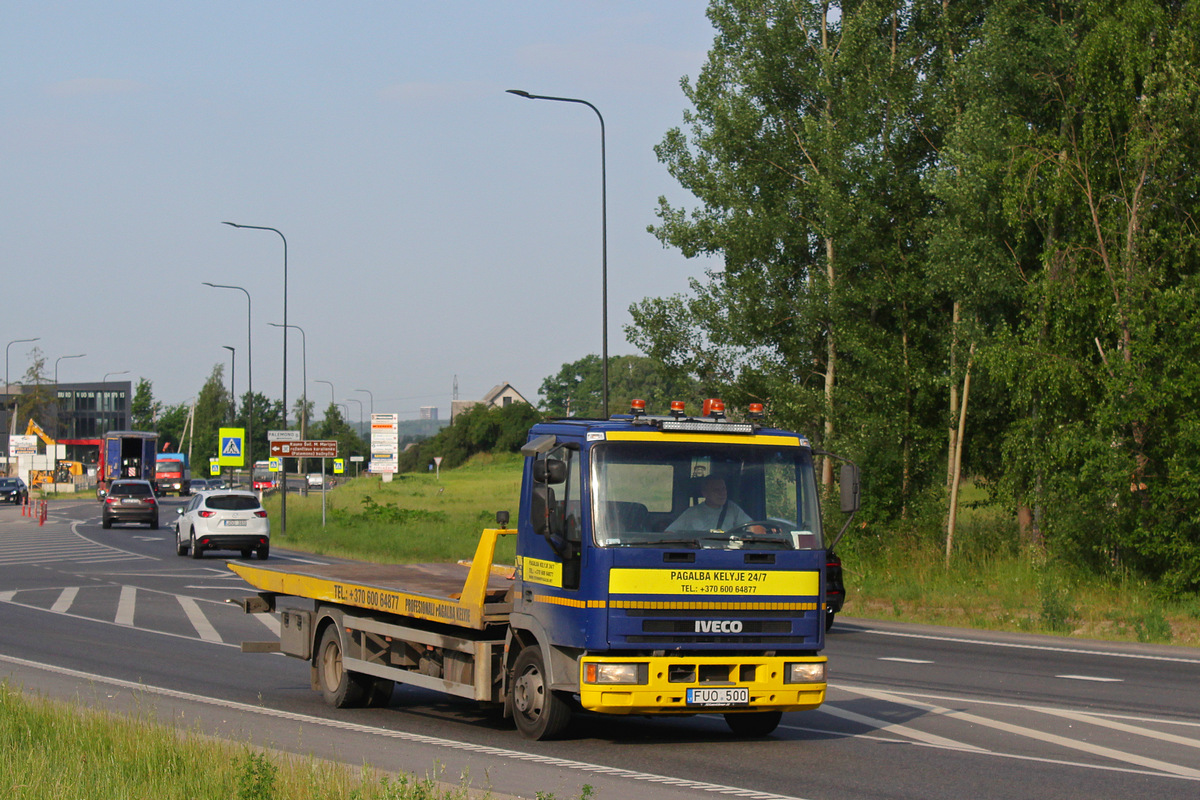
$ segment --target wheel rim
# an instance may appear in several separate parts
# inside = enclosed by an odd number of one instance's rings
[[[321,663],[321,673],[325,688],[331,691],[335,691],[342,681],[342,662],[340,654],[340,648],[336,641],[329,641],[322,652]]]
[[[539,669],[534,665],[529,665],[522,673],[517,680],[514,693],[514,705],[517,711],[528,719],[535,720],[540,716],[543,710],[545,699],[545,687],[543,677]]]

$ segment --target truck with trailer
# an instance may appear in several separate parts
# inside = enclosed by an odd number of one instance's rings
[[[576,710],[615,715],[686,715],[719,712],[738,735],[765,736],[776,728],[783,712],[817,708],[826,692],[824,645],[826,548],[810,443],[805,436],[761,425],[761,406],[753,406],[745,421],[730,421],[718,400],[692,418],[676,403],[670,415],[652,416],[635,400],[633,413],[604,420],[569,419],[536,424],[525,443],[518,524],[511,530],[507,511],[497,513],[498,527],[484,530],[472,561],[458,564],[229,564],[258,594],[234,600],[248,613],[279,613],[279,641],[243,642],[245,652],[281,652],[310,662],[312,685],[332,706],[387,705],[397,682],[500,706],[528,738],[549,739],[562,735]],[[722,480],[728,495],[717,522],[696,530],[678,520],[701,502],[704,484],[714,477]],[[858,469],[847,462],[841,470],[842,511],[852,515],[858,506]],[[516,536],[516,565],[494,565],[496,542],[500,536]]]
[[[108,487],[111,482],[120,478],[145,480],[154,484],[156,479],[157,448],[158,434],[153,432],[135,431],[111,431],[104,434],[102,438],[97,473],[97,495],[102,499],[106,496]]]
[[[174,493],[183,498],[190,494],[191,476],[188,456],[184,453],[172,452],[160,452],[156,454],[155,479],[156,490],[159,495]]]

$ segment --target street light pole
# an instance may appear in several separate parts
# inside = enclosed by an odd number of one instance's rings
[[[236,399],[235,386],[236,364],[236,349],[232,346],[221,346],[231,352],[231,367],[230,384],[231,406],[230,410],[231,416],[231,425],[236,423]]]
[[[276,228],[265,226],[244,225],[226,221],[222,223],[236,228],[270,231],[279,235],[283,243],[283,325],[287,326],[288,312],[288,293],[287,289],[288,277],[287,240],[285,236]],[[287,336],[285,331],[283,338],[283,367],[282,384],[283,424],[286,428],[287,405]],[[286,534],[286,514],[287,482],[286,459],[281,458],[281,463],[283,475],[283,492],[281,496],[280,525],[280,535]]]
[[[58,362],[64,359],[79,358],[85,357],[87,354],[77,354],[58,357],[55,362],[54,384],[55,386],[55,423],[54,427],[55,435],[55,439],[60,438],[59,423],[61,415],[61,411],[58,398]]]
[[[294,329],[300,331],[302,336],[302,396],[301,417],[300,421],[301,425],[301,438],[306,440],[307,408],[307,400],[306,387],[307,383],[306,370],[306,336],[302,327],[295,325],[268,323],[270,326],[288,329]]]
[[[41,337],[28,338],[9,341],[6,347],[5,391],[5,398],[6,416],[10,395],[9,364],[9,350],[12,344],[21,343],[25,343],[39,341]],[[15,430],[12,426],[12,421],[8,419],[10,431]]]
[[[354,392],[363,392],[368,394],[370,399],[370,411],[372,418],[374,414],[373,399],[373,394],[370,390],[364,389],[355,389]]]
[[[535,95],[523,90],[509,89],[507,92],[527,99],[557,101],[584,105],[590,108],[599,119],[601,139],[602,203],[602,386],[602,396],[603,416],[606,420],[609,416],[608,381],[608,343],[607,326],[608,322],[607,273],[607,217],[605,125],[602,115],[592,103],[581,99],[551,96]]]
[[[363,425],[363,404],[360,400],[353,398],[346,398],[347,402],[354,402],[358,404],[360,408],[360,431]]]
[[[250,398],[248,406],[244,406],[247,416],[247,431],[245,447],[246,461],[249,469],[252,473],[254,461],[252,453],[253,433],[254,400],[252,382],[252,304],[249,292],[244,288],[239,286],[216,284],[209,282],[202,282],[202,284],[213,288],[238,290],[246,294],[247,304],[247,352],[248,394]]]
[[[314,379],[314,383],[315,382],[323,383],[329,385],[331,393],[331,408],[334,404],[335,400],[335,396],[334,385],[331,381],[319,379]]]
[[[119,375],[128,374],[131,370],[121,370],[123,371],[105,373],[101,384],[105,384],[108,382],[108,378],[112,375]],[[101,406],[104,406],[104,401],[109,398],[104,397],[106,391],[102,390]],[[104,428],[103,424],[100,425],[102,429],[99,433],[102,435],[112,428]],[[102,411],[107,409],[100,408]]]

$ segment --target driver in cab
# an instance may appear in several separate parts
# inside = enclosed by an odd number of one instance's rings
[[[687,509],[665,529],[669,532],[694,531],[729,531],[753,522],[751,517],[735,503],[728,500],[726,482],[722,477],[710,476],[702,484],[703,503],[695,505]]]

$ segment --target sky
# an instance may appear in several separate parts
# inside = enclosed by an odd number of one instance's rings
[[[275,232],[228,227],[223,221],[278,229],[287,238],[287,324],[291,325],[286,374],[289,412],[304,387],[320,416],[331,400],[346,404],[352,419],[362,410],[416,418],[421,406],[436,406],[447,419],[456,380],[459,399],[474,400],[505,381],[535,403],[542,380],[585,355],[601,352],[602,197],[600,120],[586,105],[517,98],[506,89],[588,100],[604,115],[606,151],[609,355],[637,353],[623,333],[631,303],[682,292],[711,265],[684,257],[648,233],[661,195],[675,204],[693,204],[652,151],[689,107],[679,79],[698,75],[714,36],[701,0],[566,0],[329,2],[163,2],[8,0],[0,33],[0,259],[6,288],[0,338],[41,340],[9,347],[9,376],[18,383],[36,346],[62,382],[150,379],[156,400],[169,405],[193,401],[217,363],[229,374],[230,346],[235,348],[234,389],[281,397],[283,374],[284,321],[284,246]],[[242,286],[247,295],[202,283]]]

